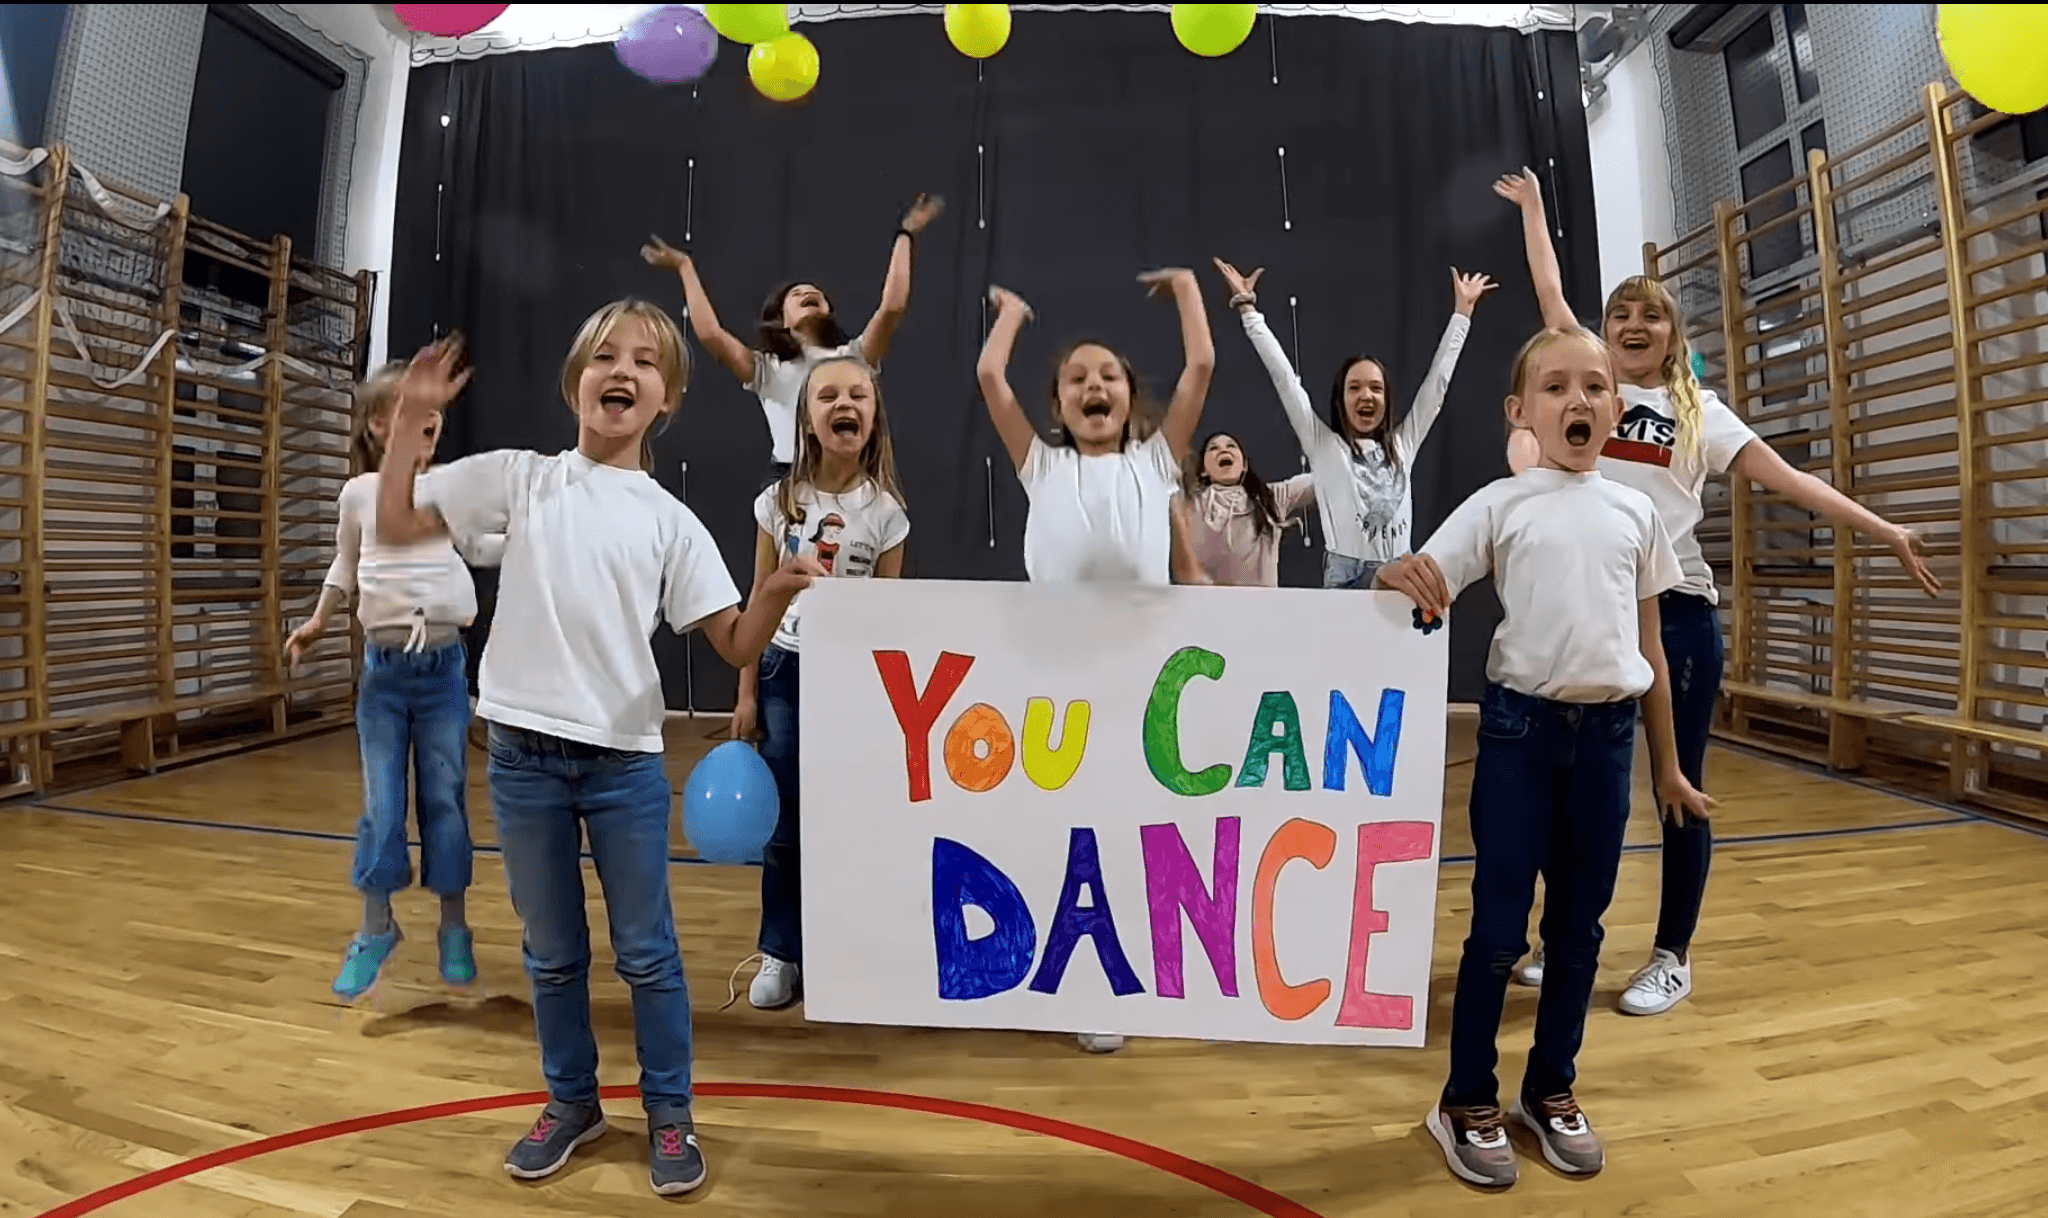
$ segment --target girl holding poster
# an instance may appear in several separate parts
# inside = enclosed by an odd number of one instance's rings
[[[1475,854],[1472,920],[1458,972],[1452,1019],[1449,1080],[1425,1123],[1459,1179],[1503,1189],[1519,1176],[1499,1105],[1496,1043],[1510,971],[1522,954],[1537,875],[1546,879],[1546,906],[1540,929],[1550,964],[1538,1005],[1534,1043],[1511,1113],[1535,1133],[1547,1160],[1561,1172],[1586,1176],[1604,1166],[1604,1150],[1574,1096],[1575,1073],[1628,818],[1638,699],[1646,721],[1657,801],[1673,815],[1705,815],[1711,801],[1692,786],[1677,762],[1669,682],[1659,626],[1659,598],[1684,577],[1648,496],[1602,477],[1595,465],[1618,416],[1611,356],[1600,338],[1577,327],[1541,332],[1525,344],[1514,365],[1506,413],[1540,443],[1539,465],[1487,485],[1458,507],[1418,552],[1381,568],[1378,581],[1416,601],[1418,628],[1447,613],[1459,591],[1491,574],[1505,611],[1489,651],[1470,807]]]
[[[1176,530],[1174,502],[1214,369],[1213,344],[1197,281],[1191,270],[1168,268],[1139,276],[1152,292],[1172,295],[1181,321],[1184,365],[1162,420],[1142,397],[1131,361],[1103,343],[1085,340],[1067,346],[1056,361],[1051,394],[1055,440],[1042,439],[1007,381],[1007,366],[1018,334],[1033,313],[1020,297],[1000,286],[990,289],[996,317],[977,365],[978,380],[991,417],[1030,500],[1024,545],[1027,573],[1034,582],[1132,582],[1160,585],[1171,583]],[[1093,1052],[1113,1052],[1124,1044],[1121,1036],[1080,1034],[1080,1045]]]
[[[826,357],[813,365],[802,387],[795,466],[756,500],[755,599],[789,555],[814,558],[828,576],[898,578],[909,528],[879,388],[872,370],[854,357]],[[799,833],[798,711],[800,598],[792,601],[760,662],[742,668],[731,734],[739,740],[761,731],[760,752],[775,779],[780,803],[777,824],[764,852],[761,884],[760,967],[749,989],[749,1002],[759,1010],[787,1006],[800,992],[802,935]]]

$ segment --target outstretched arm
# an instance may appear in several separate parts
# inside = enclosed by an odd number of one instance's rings
[[[1925,564],[1923,540],[1913,531],[1887,521],[1819,479],[1788,464],[1768,443],[1758,438],[1743,446],[1732,464],[1733,472],[1788,498],[1807,510],[1823,515],[1834,524],[1869,534],[1892,549],[1908,572],[1931,597],[1940,594],[1942,585]]]
[[[415,473],[428,448],[426,427],[468,383],[470,370],[453,373],[463,344],[459,335],[453,334],[417,353],[398,385],[392,413],[387,448],[379,475],[376,520],[378,540],[395,545],[417,542],[441,532],[444,526],[437,512],[415,505]]]
[[[669,246],[658,236],[651,236],[648,244],[642,247],[641,255],[648,264],[676,271],[684,291],[687,314],[694,334],[711,356],[744,384],[752,383],[755,375],[754,351],[723,328],[699,278],[690,255]]]
[[[1027,304],[1014,293],[1000,287],[992,287],[989,294],[997,314],[977,363],[977,378],[993,424],[1014,466],[1019,469],[1023,467],[1036,433],[1007,380],[1007,367],[1017,335],[1032,313]]]
[[[943,211],[943,198],[920,195],[904,218],[894,242],[878,308],[860,335],[862,356],[870,366],[880,366],[893,340],[893,335],[907,310],[911,289],[914,237]]]
[[[1259,267],[1247,276],[1219,257],[1212,260],[1232,292],[1231,304],[1241,316],[1245,330],[1268,373],[1291,426],[1304,453],[1312,457],[1319,446],[1334,435],[1316,415],[1314,406],[1280,344],[1257,309],[1256,288],[1264,269]]]
[[[1564,296],[1561,272],[1550,234],[1540,186],[1532,170],[1525,168],[1518,174],[1508,174],[1499,179],[1494,186],[1495,193],[1517,204],[1522,213],[1526,254],[1545,326],[1552,328],[1569,328],[1579,323]]]
[[[1199,423],[1215,366],[1214,346],[1195,273],[1181,267],[1148,272],[1139,278],[1155,293],[1168,290],[1173,296],[1180,317],[1185,365],[1173,392],[1161,430],[1177,463],[1185,464]]]
[[[1498,285],[1482,273],[1464,274],[1451,267],[1456,305],[1452,319],[1448,322],[1425,378],[1406,416],[1395,432],[1394,441],[1404,464],[1412,466],[1416,454],[1439,415],[1469,331],[1470,320],[1479,299]]]

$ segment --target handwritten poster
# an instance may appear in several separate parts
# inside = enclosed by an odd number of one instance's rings
[[[806,1011],[814,1021],[1020,1029],[1271,1042],[1422,1046],[1433,938],[1444,758],[1447,630],[1424,627],[1397,593],[862,580],[821,582],[806,593],[800,712]]]

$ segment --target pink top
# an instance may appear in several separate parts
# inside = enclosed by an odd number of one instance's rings
[[[1277,526],[1262,538],[1256,529],[1250,497],[1242,487],[1210,484],[1195,494],[1189,502],[1190,543],[1195,557],[1217,585],[1277,587],[1279,550],[1283,529]],[[1312,475],[1304,473],[1288,480],[1269,484],[1276,510],[1283,524],[1315,501]]]

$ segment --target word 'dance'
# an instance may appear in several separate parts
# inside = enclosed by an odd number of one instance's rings
[[[1068,702],[1063,723],[1056,725],[1054,702],[1047,697],[1027,700],[1021,740],[997,707],[977,701],[954,718],[940,745],[947,776],[962,790],[980,794],[1001,785],[1019,760],[1029,780],[1043,790],[1058,791],[1074,777],[1086,753],[1092,706],[1085,699]],[[1233,768],[1223,761],[1190,771],[1181,751],[1179,713],[1186,687],[1197,677],[1218,681],[1226,668],[1222,654],[1188,646],[1171,655],[1157,674],[1143,715],[1142,738],[1146,765],[1159,784],[1177,795],[1208,796],[1233,785]],[[912,803],[931,799],[930,752],[933,729],[974,664],[973,657],[941,652],[921,693],[904,651],[873,651],[877,671],[904,736],[908,796]],[[1405,694],[1396,688],[1382,691],[1374,729],[1368,733],[1343,692],[1331,692],[1323,753],[1322,788],[1345,791],[1350,757],[1357,757],[1369,791],[1377,797],[1391,796]],[[1271,690],[1260,697],[1234,786],[1264,788],[1276,758],[1284,790],[1310,790],[1310,772],[1299,711],[1292,693]]]

